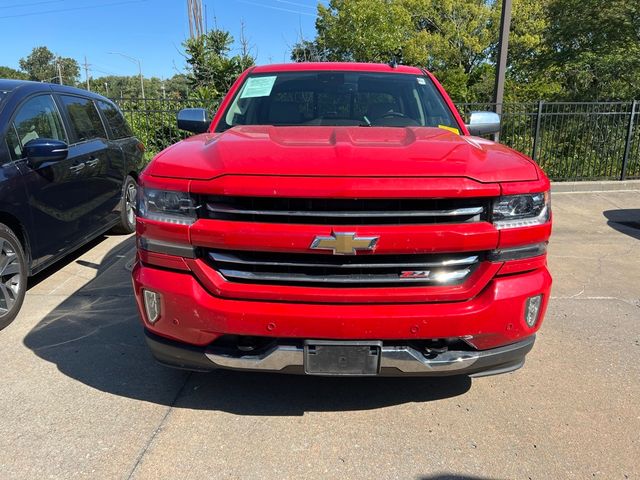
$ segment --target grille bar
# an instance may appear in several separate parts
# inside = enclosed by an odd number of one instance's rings
[[[203,196],[200,201],[204,208],[198,211],[202,218],[267,223],[300,223],[353,225],[461,223],[487,221],[489,216],[489,198],[484,198],[367,199],[264,197],[218,196]]]
[[[246,252],[211,250],[206,253],[205,259],[228,281],[245,283],[329,286],[341,287],[376,286],[455,285],[463,282],[480,264],[482,254],[410,255],[358,255],[351,257],[320,254],[291,254],[264,252]]]
[[[482,214],[484,211],[484,207],[472,207],[443,210],[407,211],[313,211],[271,210],[261,210],[239,209],[231,207],[224,207],[217,204],[207,203],[207,210],[214,213],[241,215],[285,216],[298,217],[327,217],[350,218],[382,218],[387,217],[391,218],[400,217],[442,217],[473,216]]]
[[[432,268],[471,265],[476,264],[480,258],[476,255],[432,261],[400,261],[397,257],[386,262],[376,261],[380,256],[373,257],[357,256],[352,259],[344,259],[326,255],[313,255],[314,258],[293,261],[288,259],[274,260],[256,258],[255,255],[251,258],[241,253],[232,253],[216,251],[209,253],[210,258],[217,263],[263,266],[292,267],[317,268],[355,269],[394,268]]]
[[[428,277],[433,273],[429,271],[421,271],[426,276],[414,277],[400,277],[396,274],[349,275],[311,275],[300,273],[249,272],[233,270],[221,269],[220,273],[227,278],[258,282],[310,283],[331,284],[337,283],[344,284],[380,284],[417,283],[434,282],[438,280]],[[448,272],[447,281],[442,283],[449,283],[463,279],[470,273],[469,267],[464,269]]]

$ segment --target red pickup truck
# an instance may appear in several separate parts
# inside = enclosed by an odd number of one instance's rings
[[[137,217],[137,261],[133,270],[133,285],[147,341],[156,359],[167,365],[201,371],[218,368],[320,375],[486,375],[512,371],[522,366],[544,317],[551,285],[545,254],[551,230],[550,182],[534,161],[516,151],[480,137],[499,130],[499,117],[491,112],[475,112],[466,126],[443,88],[429,72],[409,66],[345,63],[306,63],[255,67],[240,75],[210,122],[204,109],[185,109],[178,114],[178,127],[197,134],[160,152],[140,177]]]

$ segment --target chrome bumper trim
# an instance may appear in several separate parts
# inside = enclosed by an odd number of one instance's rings
[[[226,368],[237,369],[279,371],[289,366],[303,365],[303,349],[293,346],[277,346],[260,355],[252,355],[234,356],[209,352],[205,352],[206,357],[218,366]]]
[[[530,349],[536,337],[531,337],[518,343],[484,351],[448,351],[431,358],[425,357],[420,351],[408,346],[394,347],[390,346],[381,348],[380,369],[395,369],[403,373],[412,374],[446,372],[452,372],[469,369],[480,360],[487,361],[493,357],[497,359],[512,352],[523,349]],[[235,356],[211,351],[205,352],[206,357],[218,367],[242,370],[280,371],[288,367],[302,367],[304,363],[304,348],[293,346],[277,346],[262,354]]]
[[[452,371],[466,369],[475,363],[479,357],[478,352],[450,351],[437,355],[435,358],[427,358],[419,351],[411,347],[405,346],[401,347],[383,347],[381,354],[381,368],[395,368],[400,371],[406,373],[420,373],[425,372]]]

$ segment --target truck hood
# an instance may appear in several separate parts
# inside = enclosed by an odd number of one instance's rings
[[[529,181],[538,179],[537,168],[533,161],[513,150],[499,144],[476,137],[462,136],[440,128],[338,127],[304,127],[240,126],[221,133],[208,133],[191,137],[170,147],[159,154],[149,166],[146,173],[152,176],[204,180],[224,175],[332,176],[383,177],[466,177],[482,182]]]

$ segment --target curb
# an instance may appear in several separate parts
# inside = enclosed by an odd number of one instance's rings
[[[626,180],[624,181],[593,181],[571,182],[552,182],[551,189],[552,193],[580,193],[601,192],[624,191],[640,191],[640,180]]]

